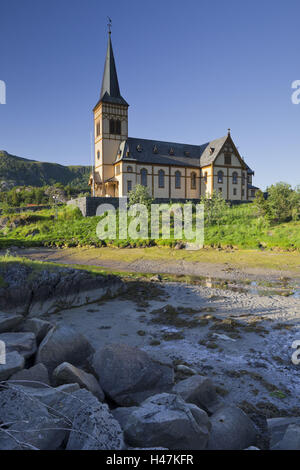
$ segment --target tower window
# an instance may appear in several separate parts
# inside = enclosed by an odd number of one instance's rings
[[[218,173],[218,183],[221,184],[223,183],[223,173],[224,172],[220,171]]]
[[[132,181],[131,180],[127,180],[127,193],[131,191],[132,189]]]
[[[98,149],[97,154],[97,159],[100,160],[100,152]]]
[[[132,173],[133,170],[131,166],[128,166],[127,168],[127,172],[130,173]]]
[[[163,170],[159,170],[158,174],[159,184],[159,188],[164,188],[165,186],[165,172]]]
[[[98,137],[100,134],[100,121],[98,121],[96,125],[96,136]]]
[[[120,120],[116,120],[115,124],[116,130],[115,128],[115,132],[117,135],[121,135],[121,122]]]
[[[204,180],[205,184],[207,184],[208,176],[207,172],[205,172],[204,175]]]
[[[146,169],[142,169],[141,172],[141,185],[146,187],[147,185],[147,175],[148,173]]]
[[[237,184],[238,182],[238,173],[236,172],[235,171],[232,175],[232,180],[233,184]]]
[[[191,174],[191,189],[196,189],[196,174],[197,173],[193,172]]]
[[[176,171],[175,174],[175,187],[176,189],[180,189],[181,187],[181,175],[180,171]]]
[[[110,119],[109,124],[109,128],[110,134],[115,134],[115,121],[114,119]]]

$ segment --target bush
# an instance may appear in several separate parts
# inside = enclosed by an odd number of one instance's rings
[[[143,204],[150,210],[152,204],[154,200],[150,195],[148,190],[149,189],[141,185],[137,184],[132,191],[129,192],[129,206],[131,206],[135,204]]]

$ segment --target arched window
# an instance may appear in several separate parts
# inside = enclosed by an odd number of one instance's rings
[[[147,185],[147,175],[148,173],[146,169],[142,169],[141,172],[141,185],[146,187]]]
[[[100,121],[98,121],[96,125],[96,136],[98,137],[100,134]]]
[[[196,174],[197,173],[193,172],[191,174],[191,189],[196,189]]]
[[[121,122],[120,120],[116,120],[115,123],[115,134],[120,135],[121,135]]]
[[[100,152],[98,149],[97,154],[97,159],[100,160]]]
[[[175,174],[175,187],[176,189],[180,189],[181,187],[181,175],[180,171],[176,171]]]
[[[127,168],[127,172],[130,173],[132,173],[133,170],[131,166],[128,166]]]
[[[237,184],[238,182],[238,174],[237,172],[233,172],[232,176],[232,180],[233,184]]]
[[[204,181],[206,185],[207,183],[208,175],[206,171],[204,174]]]
[[[218,183],[221,184],[223,183],[223,175],[224,177],[223,171],[219,171],[218,174]]]
[[[158,175],[159,184],[159,188],[164,188],[165,186],[165,172],[163,170],[159,170]]]

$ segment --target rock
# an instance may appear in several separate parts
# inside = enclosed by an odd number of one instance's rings
[[[85,337],[70,327],[64,326],[57,326],[50,330],[40,345],[37,354],[36,363],[42,362],[47,368],[51,375],[57,366],[64,362],[69,362],[77,366],[83,365],[94,351],[90,344]]]
[[[193,403],[204,410],[209,413],[213,413],[221,404],[219,400],[216,392],[215,387],[212,382],[209,378],[198,375],[195,375],[179,382],[173,387],[172,392],[180,395],[183,400],[189,403]]]
[[[168,390],[171,388],[174,382],[174,373],[172,368],[167,365],[163,365],[153,360],[147,353],[129,345],[117,344],[112,344],[106,346],[95,354],[93,360],[93,366],[99,378],[99,382],[105,394],[116,403],[119,405],[128,406],[135,405],[142,402],[146,398],[156,393]]]
[[[55,369],[53,373],[53,380],[56,385],[62,385],[68,383],[78,383],[81,388],[85,388],[95,395],[100,401],[104,402],[104,394],[98,382],[94,376],[78,368],[67,362],[64,362]]]
[[[31,397],[33,404],[40,403],[49,408],[50,412],[57,415],[57,417],[62,417],[60,410],[62,406],[62,402],[68,398],[73,396],[73,393],[80,389],[78,384],[67,384],[57,387],[53,387],[35,388],[27,386],[12,384],[14,383],[7,382],[9,388],[14,390],[18,390],[24,394]]]
[[[241,450],[256,444],[258,430],[254,424],[246,414],[240,409],[234,406],[223,406],[212,415],[211,420],[212,428],[208,444],[208,449],[213,450]]]
[[[46,321],[42,320],[38,318],[31,318],[26,320],[24,324],[21,326],[22,330],[23,331],[27,332],[31,332],[35,334],[38,346],[53,326],[52,324]]]
[[[300,450],[300,426],[295,424],[290,424],[287,428],[282,440],[279,441],[276,445],[271,448],[271,450]]]
[[[8,379],[15,373],[23,369],[25,364],[25,360],[24,357],[17,352],[13,351],[6,354],[6,364],[0,364],[0,381],[4,381]]]
[[[14,374],[10,377],[9,382],[13,382],[17,385],[21,385],[26,386],[33,388],[45,388],[45,384],[50,386],[48,371],[46,367],[41,363],[40,363],[28,369],[24,369]]]
[[[280,418],[276,418],[268,419],[267,422],[268,430],[270,438],[270,448],[273,448],[278,442],[282,440],[287,429],[290,425],[295,425],[300,426],[300,417],[278,417]]]
[[[243,450],[261,450],[259,448],[254,446],[251,446],[245,449]]]
[[[186,404],[179,396],[171,394],[163,393],[151,397],[145,400],[138,408],[133,410],[128,416],[127,422],[123,423],[125,440],[130,446],[137,447],[165,447],[171,450],[198,450],[205,449],[209,438],[210,426],[209,418],[206,413],[193,404]]]
[[[15,329],[23,320],[23,316],[21,315],[17,315],[6,313],[4,313],[0,312],[0,333],[3,333],[11,331]]]
[[[119,423],[122,429],[125,427],[128,421],[129,416],[133,413],[131,412],[138,410],[138,407],[134,406],[135,407],[119,407],[112,410],[112,413],[114,417]]]
[[[31,397],[26,393],[21,390],[9,388],[0,392],[0,422],[7,423],[4,429],[0,430],[0,447],[2,450],[31,449],[48,450],[59,449],[66,437],[66,431],[61,420],[51,416],[44,405],[38,401],[33,404]]]
[[[185,365],[181,364],[180,364],[175,367],[175,368],[177,372],[181,372],[186,375],[195,375],[197,374],[196,370]]]
[[[122,450],[124,447],[123,433],[120,426],[111,413],[107,405],[99,402],[89,391],[83,389],[74,393],[73,397],[73,411],[69,417],[71,417],[73,424],[67,446],[67,450]],[[63,412],[66,412],[65,407]]]
[[[35,335],[32,333],[25,333],[19,332],[17,333],[4,333],[0,334],[0,341],[4,342],[6,346],[6,351],[9,352],[15,351],[22,355],[25,359],[30,357],[35,353],[37,349]]]

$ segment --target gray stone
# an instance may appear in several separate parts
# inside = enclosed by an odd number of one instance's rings
[[[35,353],[37,349],[35,335],[32,333],[26,333],[18,332],[16,333],[4,333],[0,334],[0,341],[4,342],[6,346],[6,351],[9,352],[15,351],[22,355],[25,359],[30,357]]]
[[[277,418],[267,419],[268,430],[270,438],[270,446],[271,448],[275,446],[278,442],[282,440],[287,429],[290,425],[296,425],[300,426],[300,417],[281,417]]]
[[[300,450],[300,426],[295,424],[290,424],[287,429],[284,435],[282,440],[277,443],[276,445],[271,448],[271,450]]]
[[[216,392],[215,387],[212,382],[209,378],[198,375],[195,375],[179,382],[173,387],[172,392],[177,394],[181,396],[183,400],[189,403],[193,403],[204,410],[209,413],[213,413],[217,408],[221,406],[221,402],[219,400]]]
[[[94,351],[87,339],[81,334],[69,327],[65,326],[57,326],[50,330],[40,345],[37,352],[36,363],[42,362],[47,368],[51,375],[57,366],[64,362],[69,362],[77,366],[83,365]]]
[[[93,366],[99,378],[99,382],[105,394],[116,403],[119,405],[128,406],[139,404],[146,398],[157,393],[170,390],[174,382],[174,372],[172,368],[154,361],[147,353],[129,345],[117,344],[112,344],[106,346],[95,354],[93,360]]]
[[[209,419],[206,413],[195,405],[185,403],[178,395],[163,393],[149,398],[143,402],[140,406],[129,414],[127,422],[123,423],[125,440],[131,447],[164,447],[171,450],[198,450],[205,449],[209,438],[210,427],[211,427]]]
[[[28,369],[24,369],[14,374],[10,377],[9,382],[13,382],[17,385],[21,385],[33,388],[45,388],[45,384],[50,386],[48,371],[46,367],[41,363],[40,363]]]
[[[112,410],[112,413],[115,418],[119,423],[122,429],[125,427],[128,421],[129,417],[132,413],[134,411],[138,410],[138,407],[134,406],[135,407],[119,407]]]
[[[41,342],[53,326],[52,324],[46,321],[42,320],[38,318],[31,318],[26,320],[24,324],[22,325],[21,326],[22,331],[35,333],[37,344],[40,344]]]
[[[19,389],[9,388],[0,392],[0,421],[6,424],[5,429],[0,430],[0,447],[2,450],[31,449],[48,450],[59,449],[66,436],[67,432],[64,428],[62,420],[52,417],[47,410],[47,409],[41,402],[37,401],[33,404],[31,396]]]
[[[57,387],[49,387],[45,386],[44,388],[34,388],[22,385],[18,385],[8,382],[8,387],[14,390],[18,390],[25,395],[31,398],[32,402],[35,407],[37,403],[41,403],[44,406],[48,407],[50,411],[58,416],[56,417],[61,417],[60,410],[62,406],[62,402],[68,398],[68,397],[72,397],[73,393],[79,390],[80,388],[78,384],[67,384]]]
[[[4,333],[6,332],[13,331],[23,320],[23,316],[21,315],[17,315],[6,313],[4,313],[0,312],[0,333]]]
[[[212,428],[207,449],[214,450],[242,450],[248,447],[256,444],[258,431],[255,425],[245,413],[240,409],[234,406],[224,406],[218,410],[212,415],[211,420]]]
[[[8,379],[15,373],[23,369],[25,364],[25,360],[24,357],[17,352],[13,351],[6,354],[6,364],[0,364],[0,381],[4,381]]]
[[[53,373],[53,380],[56,385],[61,385],[69,383],[78,383],[81,388],[85,388],[95,395],[100,401],[104,401],[104,394],[98,382],[94,376],[78,368],[67,362],[64,362],[55,369]]]
[[[99,402],[97,398],[85,389],[81,389],[66,397],[61,402],[60,411],[68,421],[72,422],[72,428],[67,446],[67,450],[122,450],[124,447],[123,433],[120,426],[111,413],[107,405]]]

